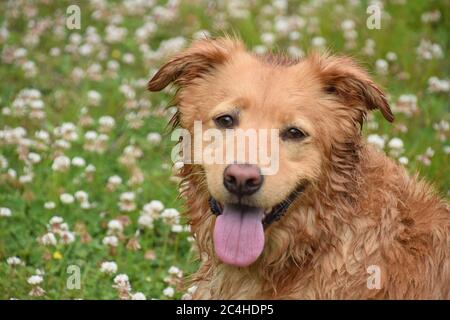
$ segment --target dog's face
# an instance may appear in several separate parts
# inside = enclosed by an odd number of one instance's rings
[[[181,126],[194,134],[221,133],[232,140],[221,140],[212,145],[210,141],[202,141],[202,149],[209,147],[212,154],[226,154],[222,161],[205,162],[201,164],[209,192],[219,213],[214,230],[214,243],[217,255],[223,262],[238,266],[246,266],[254,262],[262,252],[265,240],[264,225],[288,209],[289,204],[301,195],[302,191],[312,185],[317,185],[328,172],[331,162],[340,160],[332,158],[332,149],[337,144],[346,145],[359,134],[360,127],[368,109],[379,108],[387,119],[392,121],[393,117],[383,94],[360,68],[347,58],[320,57],[315,55],[299,61],[273,56],[258,57],[245,51],[241,43],[228,39],[215,40],[203,40],[193,44],[189,49],[175,57],[162,67],[149,83],[149,89],[153,91],[160,90],[173,81],[181,88],[177,96]],[[250,146],[250,138],[244,138],[247,144],[239,145],[237,136],[249,130],[255,132],[256,150]],[[271,173],[264,174],[267,165],[259,154],[252,158],[252,153],[263,148],[270,159]],[[201,124],[201,132],[194,130],[195,121]],[[235,142],[230,148],[229,141]],[[258,135],[265,130],[266,134]]]

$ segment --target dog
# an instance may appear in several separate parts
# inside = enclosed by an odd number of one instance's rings
[[[202,130],[259,129],[278,129],[279,167],[275,174],[263,175],[259,164],[231,161],[221,164],[189,163],[180,170],[182,195],[186,198],[186,211],[202,264],[192,278],[197,287],[193,299],[450,299],[450,205],[431,186],[417,177],[410,176],[404,168],[365,142],[361,134],[362,126],[369,111],[378,110],[390,123],[395,119],[384,92],[352,58],[321,53],[310,53],[306,58],[295,59],[279,54],[258,55],[247,51],[242,41],[232,36],[195,40],[191,46],[173,57],[159,69],[148,83],[149,91],[160,91],[170,84],[177,88],[173,103],[179,108],[171,123],[194,134],[193,125],[198,120],[203,126]]]

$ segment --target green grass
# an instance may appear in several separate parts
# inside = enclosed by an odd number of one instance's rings
[[[170,98],[166,93],[149,94],[143,86],[133,85],[136,96],[132,101],[151,101],[151,107],[126,108],[127,100],[119,89],[122,84],[148,80],[151,71],[159,67],[163,61],[152,61],[141,52],[135,32],[152,12],[153,8],[143,8],[134,15],[127,12],[118,0],[107,2],[106,16],[121,15],[123,19],[118,25],[127,29],[128,35],[117,43],[105,43],[105,28],[108,24],[108,17],[97,20],[91,16],[95,10],[86,0],[77,2],[81,9],[81,30],[69,30],[64,27],[65,9],[74,1],[51,1],[49,5],[41,1],[26,1],[27,5],[13,1],[0,3],[0,26],[7,26],[9,37],[0,41],[0,51],[4,60],[8,51],[23,47],[27,49],[26,60],[34,61],[38,71],[35,76],[29,78],[22,68],[23,61],[16,59],[11,63],[3,61],[0,66],[0,109],[10,109],[19,92],[25,88],[38,89],[42,94],[46,116],[43,120],[0,114],[0,131],[23,126],[27,132],[26,138],[35,140],[34,131],[45,130],[50,133],[50,142],[44,150],[34,146],[18,149],[17,143],[8,143],[0,136],[0,153],[8,162],[8,166],[0,169],[0,206],[11,209],[12,217],[0,217],[0,299],[30,299],[27,278],[35,274],[37,267],[45,272],[41,286],[46,292],[44,299],[114,299],[118,297],[113,285],[113,276],[99,272],[102,261],[116,261],[119,273],[127,274],[134,292],[141,291],[149,298],[166,298],[162,290],[170,285],[166,280],[170,266],[178,266],[187,276],[198,267],[186,232],[174,233],[169,225],[160,220],[155,221],[153,230],[143,230],[139,238],[140,250],[128,250],[126,245],[138,228],[137,222],[142,206],[152,200],[161,200],[167,208],[183,209],[183,201],[177,198],[177,184],[169,179],[172,175],[170,153],[173,146],[166,127],[170,114],[163,110]],[[355,6],[349,6],[347,1],[324,1],[323,5],[314,7],[303,19],[318,18],[317,30],[309,32],[307,27],[298,30],[302,36],[297,42],[278,35],[273,49],[283,51],[293,44],[308,53],[313,36],[324,36],[331,51],[352,55],[365,65],[389,94],[393,103],[403,94],[417,95],[419,112],[410,117],[397,113],[395,124],[387,124],[378,113],[374,115],[379,129],[365,129],[365,134],[379,134],[402,139],[405,149],[402,155],[410,159],[407,167],[412,173],[417,172],[435,185],[438,192],[448,197],[450,188],[449,155],[444,149],[449,147],[449,131],[443,132],[441,140],[432,125],[442,120],[450,122],[449,92],[431,93],[427,91],[429,78],[449,79],[449,33],[450,25],[448,1],[409,1],[403,5],[390,2],[384,8],[391,18],[383,19],[381,30],[367,30],[366,25],[366,0]],[[263,14],[261,9],[271,1],[252,1],[247,19],[230,16],[226,0],[206,9],[203,1],[182,1],[173,22],[156,21],[157,29],[143,43],[156,51],[162,41],[182,35],[189,42],[196,30],[207,30],[213,35],[220,35],[224,31],[239,34],[249,47],[260,45],[262,32],[274,32],[273,23],[281,13]],[[36,239],[46,233],[48,221],[54,216],[62,216],[72,232],[77,228],[75,243],[50,247],[42,246]],[[111,132],[103,155],[83,149],[84,135],[89,130],[98,130],[97,120],[104,115],[112,116],[117,123]],[[83,45],[88,27],[95,27],[100,37],[100,43],[92,55],[86,56],[65,52],[71,34],[80,33]],[[126,146],[136,145],[144,152],[135,165],[143,172],[144,182],[131,186],[126,184],[131,175],[130,170],[118,161]],[[102,242],[107,233],[107,222],[124,214],[132,221],[125,228],[116,253],[112,254]],[[51,169],[53,160],[61,152],[71,159],[77,155],[97,169],[90,179],[83,168],[72,167],[62,174]],[[74,123],[79,136],[67,150],[57,150],[53,130],[64,122]],[[42,158],[40,162],[32,165],[33,179],[27,184],[7,177],[11,168],[21,177],[27,165],[19,155],[37,152]],[[441,45],[443,58],[422,61],[415,52],[422,38]],[[79,190],[85,190],[95,207],[82,210],[77,202],[67,205],[61,203],[58,196],[65,192],[72,194]],[[354,49],[346,49],[341,24],[344,19],[354,19],[358,35]],[[87,107],[87,113],[95,122],[91,125],[81,126],[81,109],[87,106],[89,90],[98,91],[103,98],[99,107]],[[99,80],[84,78],[77,82],[70,76],[75,68],[87,69],[95,63],[102,67]],[[121,192],[135,191],[137,210],[122,213],[117,206]],[[68,265],[79,265],[81,272],[81,290],[69,290],[66,285]],[[374,69],[376,60],[385,59],[387,52],[396,52],[398,59],[391,64],[388,75],[378,75]],[[38,43],[33,46],[28,39],[33,29],[27,24],[46,19],[51,23],[40,35]],[[148,111],[139,128],[132,129],[129,124],[130,112]],[[441,14],[440,21],[426,24],[421,22],[421,14],[438,9]],[[124,182],[113,192],[106,190],[107,179],[113,175],[121,176]],[[291,1],[287,15],[299,14],[299,9],[312,6],[304,1]],[[115,78],[109,77],[105,71],[109,60],[117,60],[120,65]],[[416,158],[430,147],[435,150],[430,165],[425,165]],[[160,132],[164,138],[159,145],[151,145],[146,138],[148,132]],[[368,56],[362,50],[368,37],[375,41],[374,55]],[[26,266],[11,267],[5,261],[10,256],[19,256]],[[127,52],[133,54],[136,62],[127,65],[121,60]],[[81,241],[80,224],[85,228],[90,237],[88,242]],[[61,49],[61,55],[52,58],[49,53],[54,46]],[[171,285],[177,290],[173,298],[180,298],[183,293],[181,286]],[[144,257],[149,250],[154,250],[156,258],[150,261]],[[44,202],[56,202],[56,209],[44,209]],[[228,23],[223,30],[216,25],[221,19]],[[409,73],[409,78],[402,80],[398,77],[399,72]],[[35,17],[26,16],[33,8],[38,9]],[[398,131],[400,125],[407,126],[407,132]],[[61,37],[54,34],[57,29],[62,29]],[[335,13],[338,5],[343,7],[340,13]],[[104,59],[98,57],[98,51],[103,51]]]

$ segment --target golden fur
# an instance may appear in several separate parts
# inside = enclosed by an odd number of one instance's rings
[[[410,177],[404,168],[366,144],[361,136],[361,128],[368,110],[378,109],[389,122],[394,119],[384,94],[362,69],[349,58],[314,54],[298,61],[275,55],[258,56],[247,52],[240,40],[225,38],[200,40],[168,61],[149,82],[149,90],[157,92],[173,82],[178,88],[175,101],[179,111],[173,123],[191,131],[195,120],[200,120],[206,129],[214,127],[213,116],[240,106],[240,128],[279,128],[295,122],[309,133],[303,142],[282,142],[280,149],[280,168],[277,174],[265,177],[264,187],[248,200],[248,204],[269,208],[286,198],[299,182],[305,183],[307,189],[295,201],[284,216],[265,230],[265,248],[258,260],[247,268],[238,268],[221,263],[215,255],[212,236],[215,218],[208,205],[210,195],[223,202],[232,199],[223,187],[222,178],[224,165],[185,165],[181,171],[183,194],[187,200],[187,212],[201,259],[201,266],[192,279],[199,286],[194,298],[239,299],[450,299],[450,212],[448,203],[436,195],[430,186],[416,177]],[[367,267],[375,264],[381,268],[381,289],[367,289]]]

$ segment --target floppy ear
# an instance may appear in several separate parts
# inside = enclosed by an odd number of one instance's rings
[[[148,89],[151,91],[160,91],[172,82],[177,85],[182,86],[188,83],[195,78],[200,77],[212,71],[216,66],[225,62],[229,59],[233,52],[239,51],[244,49],[243,44],[238,40],[227,37],[216,39],[204,39],[195,41],[189,48],[171,58],[166,64],[164,64],[148,83]]]
[[[386,120],[391,122],[395,119],[388,102],[384,93],[373,81],[369,76],[367,72],[357,65],[351,58],[345,57],[338,57],[313,55],[312,59],[319,65],[321,79],[324,85],[324,89],[327,93],[335,95],[343,104],[353,107],[360,111],[358,121],[362,124],[364,118],[368,110],[379,109]]]

